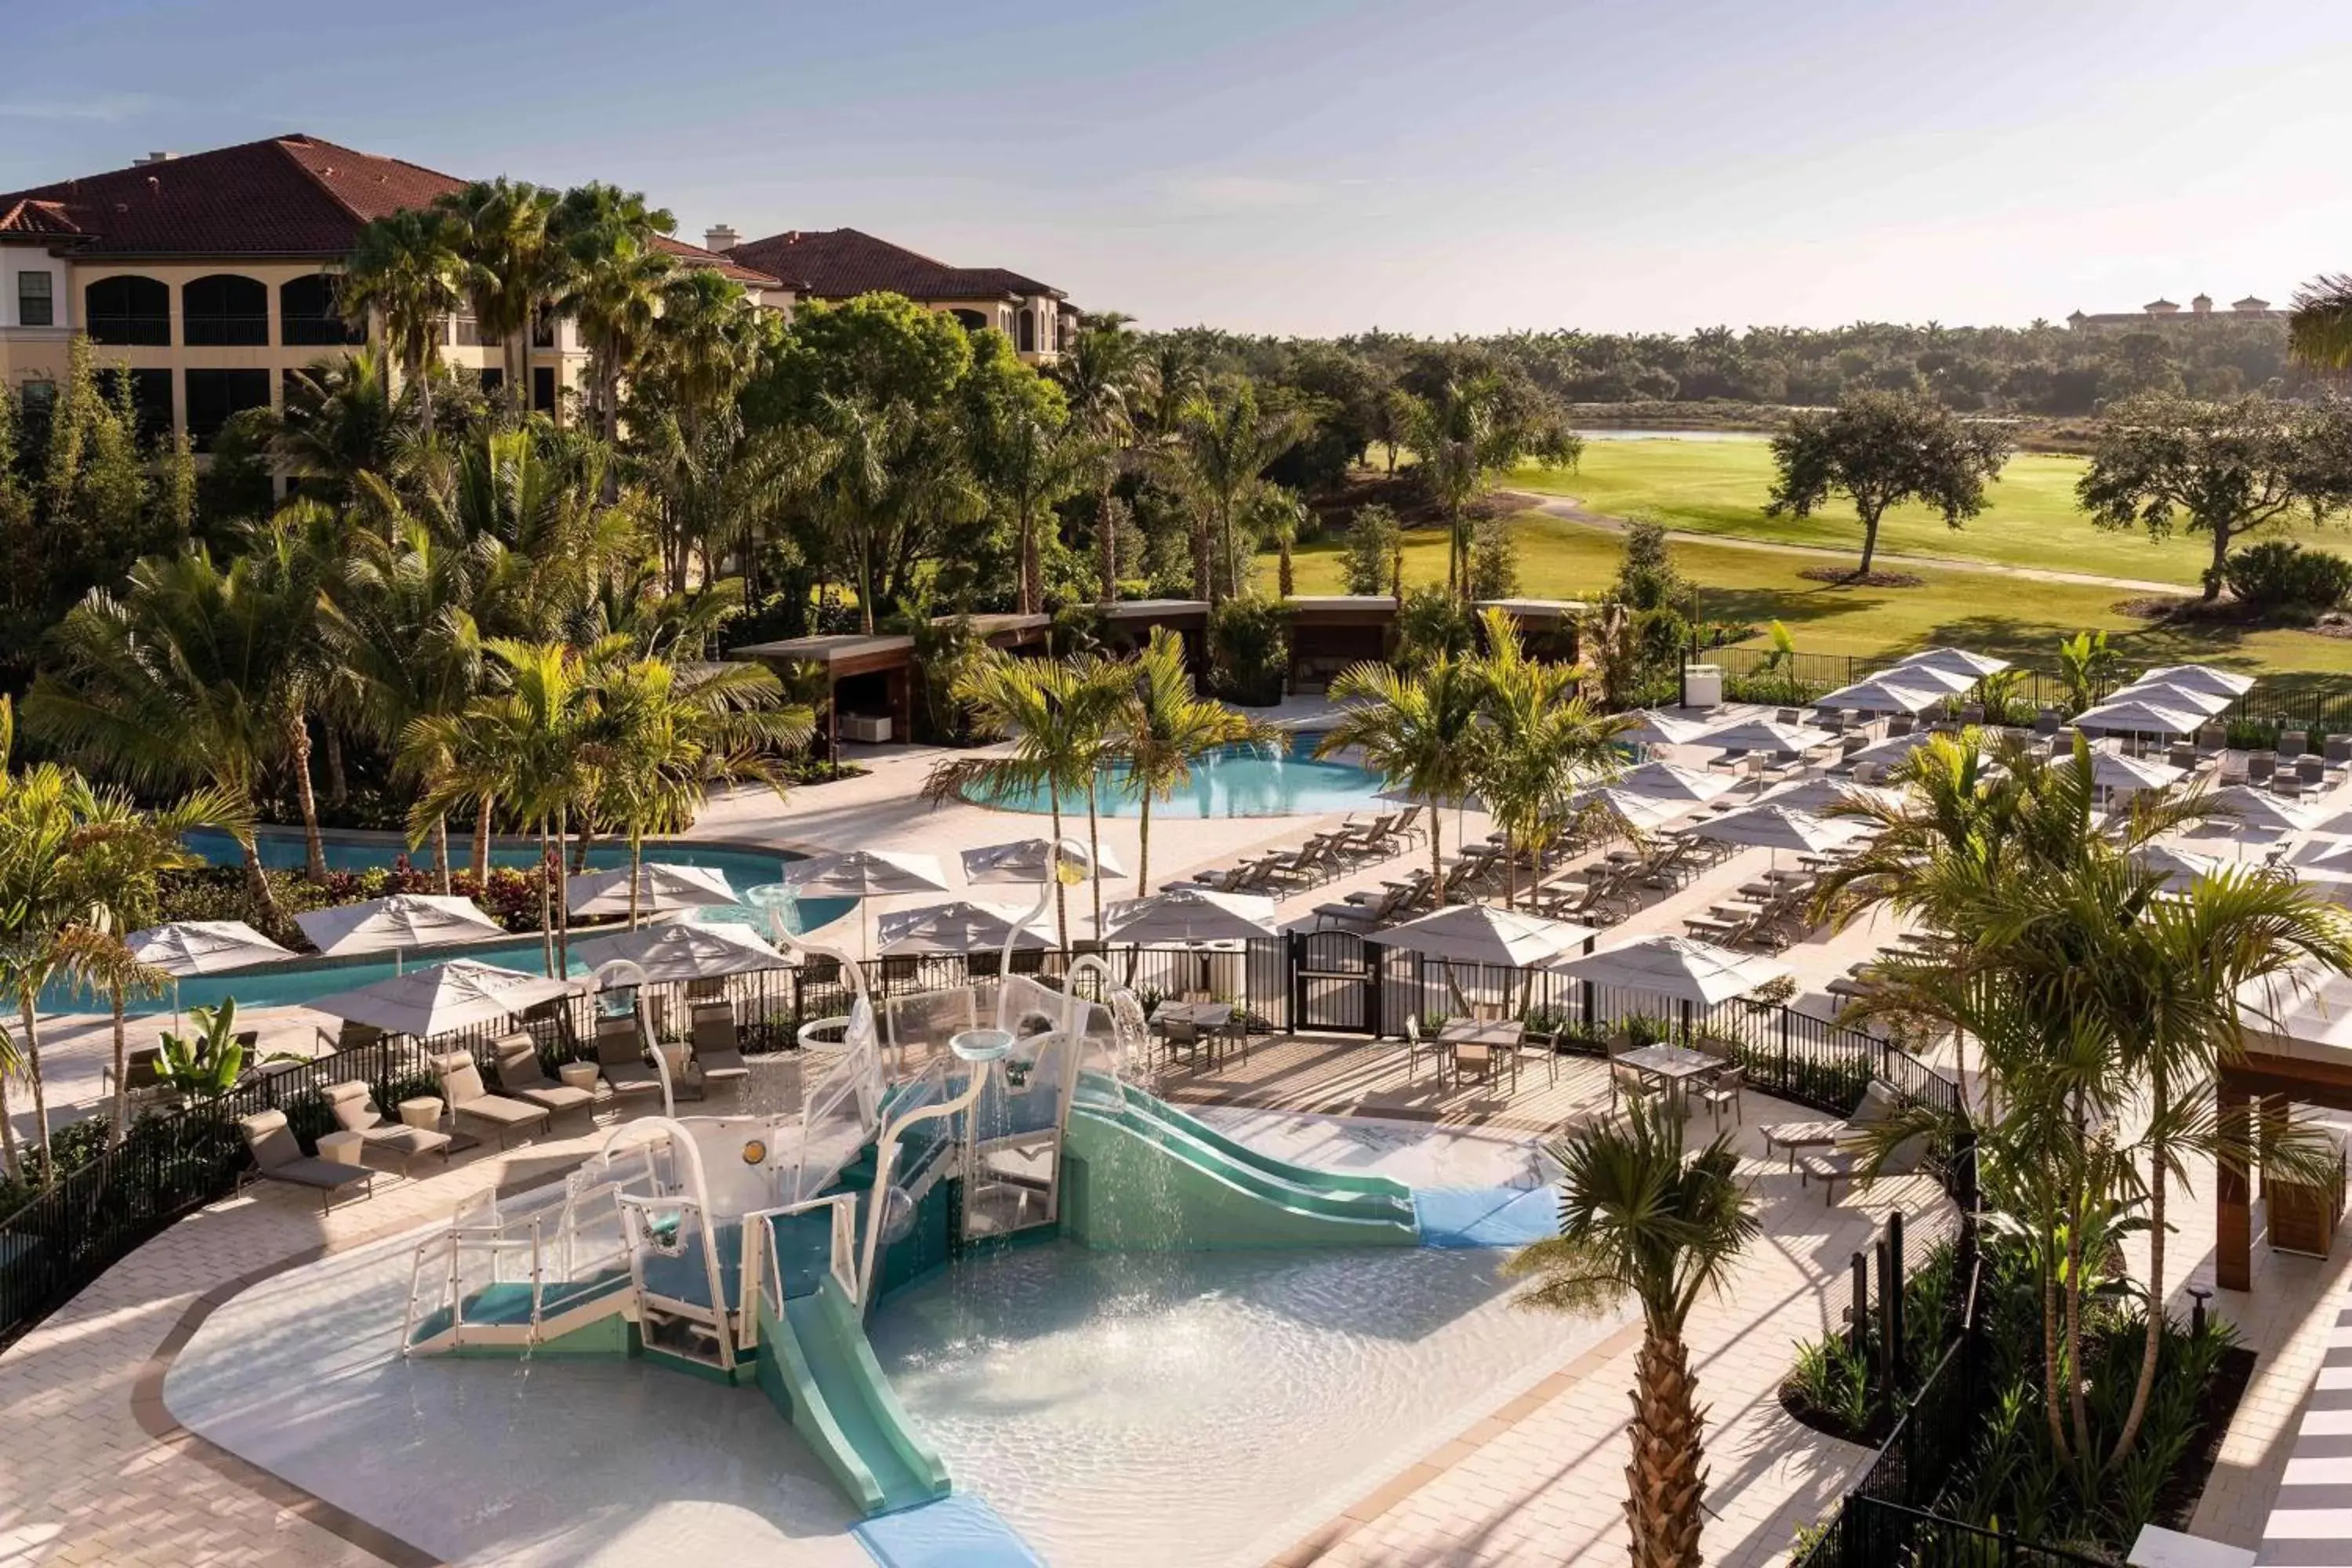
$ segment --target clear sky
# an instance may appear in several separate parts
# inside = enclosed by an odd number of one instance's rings
[[[0,72],[0,190],[120,165],[152,147],[188,151],[297,130],[467,175],[504,173],[557,184],[597,176],[644,190],[676,213],[688,237],[721,220],[748,235],[853,225],[961,265],[1011,266],[1145,321],[1321,335],[1375,326],[1429,333],[1530,329],[1657,330],[1884,320],[2017,323],[2206,292],[2281,301],[2315,272],[2352,268],[2352,215],[2342,174],[2352,130],[2352,6],[2313,0],[2191,5],[2159,0],[1656,0],[1627,4],[1549,0],[1254,0],[647,5],[617,1],[79,0],[9,7]]]

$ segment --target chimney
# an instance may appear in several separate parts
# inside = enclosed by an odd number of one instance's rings
[[[740,240],[740,233],[727,224],[719,224],[707,228],[705,236],[705,247],[712,252],[724,253],[732,249]]]
[[[133,166],[145,166],[172,161],[176,157],[175,153],[169,151],[152,151],[145,156],[134,160]]]

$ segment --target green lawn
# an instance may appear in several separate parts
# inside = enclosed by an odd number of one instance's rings
[[[2157,631],[2111,607],[2122,595],[2111,589],[1930,569],[1918,588],[1845,588],[1800,578],[1804,558],[1696,542],[1677,542],[1674,552],[1683,573],[1701,586],[1701,614],[1709,620],[1782,621],[1805,652],[1877,655],[1950,643],[2052,666],[2057,640],[2081,627],[2110,629],[2130,667],[2204,659],[2248,670],[2352,672],[2352,642],[2290,630],[2242,632],[2228,628]],[[1533,596],[1576,598],[1598,595],[1614,576],[1621,543],[1614,532],[1529,512],[1516,520],[1523,591]],[[1301,594],[1343,592],[1335,540],[1302,547],[1296,562]],[[1444,535],[1434,529],[1407,533],[1407,582],[1442,581],[1444,571]]]
[[[1840,501],[1805,519],[1763,515],[1774,471],[1767,443],[1761,440],[1709,442],[1659,440],[1590,441],[1576,469],[1523,468],[1509,480],[1514,489],[1574,496],[1599,513],[1619,517],[1647,509],[1675,529],[1859,552],[1862,528],[1851,507]],[[2096,528],[2074,506],[2073,489],[2085,464],[2077,457],[2022,453],[2011,458],[1990,492],[1987,510],[1955,531],[1927,507],[1906,507],[1889,513],[1881,527],[1880,550],[1915,555],[1965,559],[2194,585],[2210,556],[2203,535],[2151,542],[2143,531],[2112,532]]]

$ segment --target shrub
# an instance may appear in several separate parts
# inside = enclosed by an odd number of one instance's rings
[[[1341,557],[1342,570],[1348,594],[1369,595],[1401,593],[1402,532],[1393,510],[1378,503],[1359,508],[1349,528]]]
[[[2241,550],[2229,556],[2223,569],[2224,581],[2235,598],[2252,611],[2270,613],[2315,614],[2337,607],[2352,591],[2352,560],[2283,540],[2270,540]]]
[[[1466,655],[1475,645],[1476,625],[1467,605],[1455,595],[1441,585],[1429,583],[1407,592],[1394,618],[1394,661],[1398,668],[1411,673],[1428,668],[1441,657]]]
[[[1518,553],[1515,539],[1506,520],[1496,518],[1480,521],[1475,526],[1471,542],[1468,571],[1470,596],[1475,599],[1511,598],[1519,592]]]
[[[1251,595],[1224,600],[1211,612],[1207,626],[1211,690],[1217,696],[1244,706],[1270,706],[1281,701],[1288,667],[1288,613],[1277,601]]]

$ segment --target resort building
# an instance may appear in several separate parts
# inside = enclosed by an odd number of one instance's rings
[[[2089,313],[2077,309],[2065,318],[2070,328],[2079,329],[2087,326],[2133,325],[2139,326],[2181,320],[2204,321],[2219,317],[2235,321],[2283,318],[2286,312],[2273,310],[2268,300],[2250,295],[2232,303],[2227,311],[2217,311],[2212,297],[2201,291],[2191,298],[2185,316],[2180,303],[2160,297],[2132,311]]]
[[[1041,363],[1054,361],[1076,328],[1079,313],[1061,290],[1004,268],[956,268],[853,228],[787,232],[743,242],[732,228],[719,225],[705,232],[707,250],[784,281],[764,296],[767,302],[787,310],[799,299],[841,300],[873,291],[896,292],[956,319],[973,331],[992,326],[1004,332],[1027,363]]]

